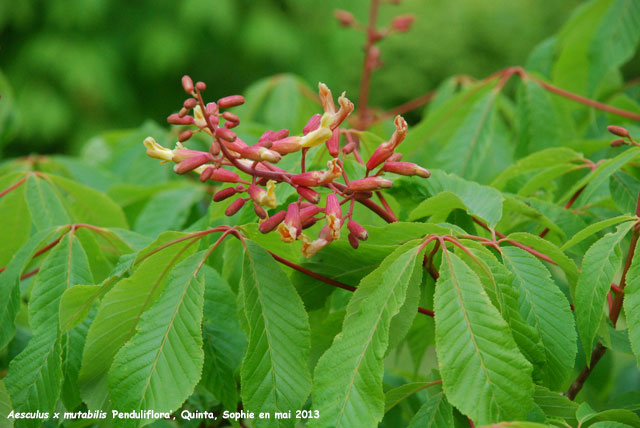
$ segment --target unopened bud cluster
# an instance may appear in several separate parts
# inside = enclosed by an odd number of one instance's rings
[[[179,112],[167,117],[170,124],[190,127],[180,132],[174,150],[163,147],[150,136],[144,142],[148,156],[166,162],[173,162],[176,174],[198,173],[202,182],[227,183],[232,184],[213,193],[213,202],[235,199],[226,207],[225,215],[232,216],[249,203],[260,220],[259,230],[264,233],[277,231],[284,242],[302,241],[302,253],[308,258],[331,242],[340,238],[345,223],[349,242],[356,249],[359,242],[367,239],[368,231],[353,219],[353,204],[358,202],[384,210],[370,200],[377,191],[392,187],[392,182],[379,176],[386,173],[429,178],[429,171],[414,164],[400,161],[402,155],[394,152],[407,134],[407,123],[400,115],[395,118],[395,131],[389,140],[381,144],[366,162],[365,177],[348,177],[343,165],[346,156],[357,154],[357,144],[353,140],[341,147],[341,126],[354,110],[354,105],[342,93],[336,106],[331,92],[325,84],[319,83],[319,94],[324,112],[311,117],[300,135],[291,135],[288,129],[266,131],[253,145],[241,140],[233,130],[240,124],[240,117],[227,110],[245,103],[241,95],[233,95],[205,104],[201,94],[207,87],[202,81],[194,84],[190,76],[184,76],[181,84],[188,95]],[[306,152],[315,147],[325,148],[330,158],[325,169],[308,171],[305,166]],[[299,198],[278,212],[275,190],[279,186],[293,186]],[[282,157],[299,152],[302,160],[300,173],[287,171],[277,166]],[[205,133],[210,139],[208,151],[191,150],[182,145],[198,133]],[[320,229],[316,239],[309,238],[303,231],[320,222],[325,224]],[[343,204],[349,207],[344,214]]]
[[[616,139],[610,142],[611,147],[619,147],[625,145],[632,145],[640,147],[640,143],[634,140],[631,136],[629,132],[626,128],[615,125],[611,125],[606,128],[610,133],[621,138]]]

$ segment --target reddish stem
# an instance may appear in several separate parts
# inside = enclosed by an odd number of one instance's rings
[[[569,209],[577,199],[584,190],[586,187],[586,185],[576,191],[569,201],[565,204],[564,209]],[[549,231],[551,229],[547,228],[546,228],[540,233],[539,237],[544,238]]]
[[[21,185],[26,182],[27,178],[28,177],[25,177],[20,180],[6,189],[1,192],[0,193],[0,197],[2,197],[4,196],[13,190],[17,188]]]
[[[371,0],[371,3],[368,24],[366,30],[367,40],[364,48],[365,54],[362,67],[360,93],[359,100],[359,111],[357,123],[359,128],[360,128],[366,123],[368,114],[368,106],[371,74],[373,70],[370,66],[370,58],[372,53],[372,49],[376,40],[376,25],[379,6],[379,0]]]

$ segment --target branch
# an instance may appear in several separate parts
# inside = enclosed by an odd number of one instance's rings
[[[603,346],[599,341],[592,353],[590,363],[584,367],[576,379],[565,394],[572,402],[583,387],[585,382],[591,373],[595,366],[604,354],[607,348]]]

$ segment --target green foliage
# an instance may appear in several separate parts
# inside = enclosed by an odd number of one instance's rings
[[[190,52],[199,52],[203,65],[192,69],[214,77],[209,89],[217,97],[227,76],[231,89],[245,88],[246,103],[235,111],[243,121],[234,131],[251,145],[267,130],[284,128],[299,136],[309,117],[322,111],[314,91],[318,79],[355,93],[354,58],[344,53],[362,41],[332,25],[315,24],[337,4],[318,5],[306,0],[251,5],[194,0],[155,6],[73,1],[38,5],[29,0],[9,7],[0,4],[0,29],[20,37],[20,54],[11,39],[0,79],[0,145],[8,154],[25,152],[7,142],[42,141],[41,148],[73,133],[78,139],[68,142],[78,154],[4,159],[0,170],[0,426],[117,426],[386,427],[489,427],[640,427],[640,235],[638,146],[609,146],[608,124],[625,127],[637,141],[640,95],[636,83],[622,81],[640,39],[640,8],[635,0],[593,0],[582,3],[559,33],[533,49],[526,67],[509,69],[480,80],[456,76],[442,82],[424,112],[411,116],[408,134],[397,149],[408,160],[430,169],[430,178],[383,176],[393,183],[372,211],[342,190],[343,233],[309,258],[300,255],[307,242],[283,243],[276,232],[262,234],[250,201],[234,216],[223,215],[229,201],[211,202],[211,194],[229,186],[176,173],[147,156],[140,142],[149,135],[172,149],[182,128],[165,129],[149,120],[136,128],[103,132],[81,144],[101,120],[95,118],[68,128],[80,109],[123,113],[126,124],[174,107],[173,97],[156,90],[168,76],[191,70]],[[512,12],[538,9],[501,0],[482,6],[463,0],[424,6],[413,0],[399,8],[440,8],[449,14],[416,21],[420,35],[437,28],[445,42],[453,11],[479,31],[475,44],[486,47],[524,44],[533,37]],[[388,68],[372,76],[371,99],[387,102],[434,86],[423,71],[430,60],[407,34],[380,44]],[[348,133],[359,141],[359,155],[366,160],[394,131],[386,118],[364,130]],[[294,188],[279,183],[270,217],[297,200]],[[308,150],[306,170],[324,169],[330,156],[324,146]],[[96,50],[86,36],[95,25],[115,21],[114,33],[98,37],[104,49]],[[88,411],[106,411],[106,420],[52,419],[53,413]],[[351,214],[369,233],[355,250],[346,225]],[[168,412],[167,420],[113,417],[111,412]],[[339,156],[345,171],[365,174],[365,167],[351,155]],[[496,26],[513,25],[507,36],[491,41],[488,13]],[[209,137],[200,131],[185,146],[208,151]],[[207,37],[226,41],[217,45],[213,68],[203,44]],[[124,35],[117,24],[128,13],[140,26]],[[317,236],[327,221],[320,212],[304,237]],[[6,417],[11,412],[49,412],[43,419]],[[300,161],[287,156],[277,166],[300,173]],[[367,3],[359,0],[349,7],[364,22]],[[124,64],[134,66],[130,80],[118,75]],[[255,413],[238,421],[224,414],[239,411]],[[303,34],[303,26],[316,30],[324,41]],[[37,5],[43,30],[32,30]],[[182,417],[183,411],[209,412],[209,416]],[[385,22],[392,5],[385,4],[379,18]],[[533,21],[544,21],[542,12],[526,14]],[[411,54],[396,68],[391,58]],[[383,210],[399,220],[385,225]],[[317,187],[324,202],[331,186]],[[497,19],[487,11],[499,11],[509,18]],[[275,65],[260,69],[265,57]],[[368,105],[371,115],[385,112]]]

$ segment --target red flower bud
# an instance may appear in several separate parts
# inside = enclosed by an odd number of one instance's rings
[[[352,234],[359,240],[363,241],[367,239],[368,237],[368,233],[366,229],[358,223],[352,220],[350,220],[347,225],[347,227],[350,232],[350,234]]]
[[[383,188],[388,188],[392,187],[392,182],[388,180],[384,179],[380,177],[368,177],[362,179],[351,181],[349,185],[349,189],[353,191],[372,191],[377,190]]]
[[[184,116],[186,115],[180,116],[179,114],[175,113],[170,115],[167,118],[167,122],[171,124],[178,125],[190,125],[194,124],[194,120],[192,116]]]
[[[373,195],[374,194],[370,191],[359,191],[354,193],[354,199],[358,201],[362,201],[371,198]]]
[[[352,26],[355,21],[354,17],[350,12],[343,10],[336,10],[334,13],[335,18],[337,19],[341,26],[346,27]]]
[[[226,121],[224,125],[226,129],[232,129],[238,126],[240,122]]]
[[[612,141],[611,140],[610,146],[613,147],[617,147],[622,146],[628,144],[626,140],[622,139],[617,139]]]
[[[387,160],[387,162],[399,162],[402,158],[402,153],[394,153],[394,154],[390,156]]]
[[[429,171],[413,163],[407,162],[386,162],[383,167],[383,170],[389,172],[401,175],[410,176],[417,175],[424,178],[428,178],[430,175]]]
[[[404,32],[409,31],[415,18],[414,16],[410,15],[401,15],[403,16],[398,16],[393,19],[391,24],[391,28],[396,31],[400,32]]]
[[[289,136],[289,130],[287,129],[280,129],[272,134],[272,141],[283,139]]]
[[[201,182],[205,182],[210,179],[211,176],[214,170],[214,168],[212,167],[208,167],[202,172],[200,176],[200,180]]]
[[[183,149],[177,149],[173,150],[172,161],[176,162],[180,162],[184,160],[192,158],[196,156],[202,155],[206,155],[208,153],[202,151],[186,149],[182,148]],[[208,159],[213,160],[212,156]]]
[[[192,94],[194,89],[194,85],[192,80],[189,75],[184,75],[182,78],[182,86],[184,90],[187,94]]]
[[[213,201],[215,202],[219,202],[224,200],[232,196],[237,193],[236,189],[232,187],[228,188],[226,188],[221,190],[217,192],[213,195]]]
[[[187,109],[193,109],[197,104],[197,100],[194,98],[187,98],[189,99],[185,100],[183,106]]]
[[[314,217],[311,217],[303,222],[302,221],[302,226],[301,226],[303,230],[312,227],[318,220],[318,219]]]
[[[255,146],[249,146],[242,149],[239,152],[244,158],[256,161],[267,161],[272,163],[276,163],[280,161],[281,156],[278,152],[267,149],[267,148],[254,145]]]
[[[348,154],[352,153],[354,151],[356,147],[356,143],[354,142],[350,142],[343,147],[343,152],[345,155]]]
[[[321,180],[323,176],[323,173],[319,171],[311,171],[291,176],[291,183],[297,186],[314,187],[319,185]]]
[[[333,129],[332,136],[326,141],[326,145],[329,153],[332,157],[337,157],[339,152],[339,142],[340,132],[339,128]]]
[[[321,208],[316,205],[310,205],[306,207],[305,207],[300,210],[300,216],[301,222],[305,222],[306,221],[310,218],[314,216],[322,211],[322,208]]]
[[[352,233],[349,233],[348,236],[348,240],[351,246],[355,249],[357,249],[359,245],[359,241],[357,237]]]
[[[228,206],[225,210],[225,215],[228,216],[232,216],[238,212],[244,205],[247,199],[243,198],[238,198]]]
[[[180,142],[184,142],[188,140],[192,137],[193,133],[193,131],[191,130],[185,130],[179,134],[178,141]]]
[[[213,140],[210,145],[209,150],[209,154],[210,152],[213,156],[217,156],[220,152],[220,146],[216,140]]]
[[[196,168],[213,160],[210,153],[203,153],[201,154],[184,160],[180,162],[174,166],[174,171],[179,174],[184,174],[195,169]]]
[[[286,211],[280,211],[259,224],[259,230],[263,233],[268,233],[275,229],[284,219],[287,213]]]
[[[234,142],[237,138],[236,133],[232,131],[224,128],[217,128],[216,131],[216,136],[226,141],[230,142]]]
[[[321,116],[320,114],[316,114],[312,116],[304,127],[303,130],[303,135],[307,135],[308,133],[313,131],[317,129],[320,125],[321,120]]]
[[[217,105],[222,109],[234,107],[244,104],[245,100],[243,96],[239,95],[231,95],[233,96],[229,96],[219,99]]]
[[[234,122],[238,122],[240,121],[239,117],[235,114],[230,112],[224,112],[222,115],[222,116],[225,120]]]
[[[196,89],[201,92],[206,90],[206,84],[204,82],[200,81],[196,83]]]
[[[216,168],[212,173],[210,179],[216,181],[222,182],[235,183],[242,182],[241,177],[236,173],[223,168]]]
[[[629,131],[625,128],[619,126],[613,125],[611,125],[607,127],[608,131],[613,134],[621,137],[628,138],[630,137]]]
[[[320,194],[314,190],[307,187],[301,186],[297,186],[296,189],[299,195],[301,196],[308,201],[314,204],[317,204],[320,200]]]
[[[385,161],[393,154],[393,148],[387,141],[378,146],[367,162],[366,166],[368,170],[372,170]]]
[[[213,115],[217,110],[217,104],[213,102],[209,102],[211,103],[207,103],[205,107],[205,111],[207,115]]]
[[[268,215],[265,209],[261,206],[254,202],[253,205],[254,211],[256,214],[260,219],[264,219],[268,217]]]

